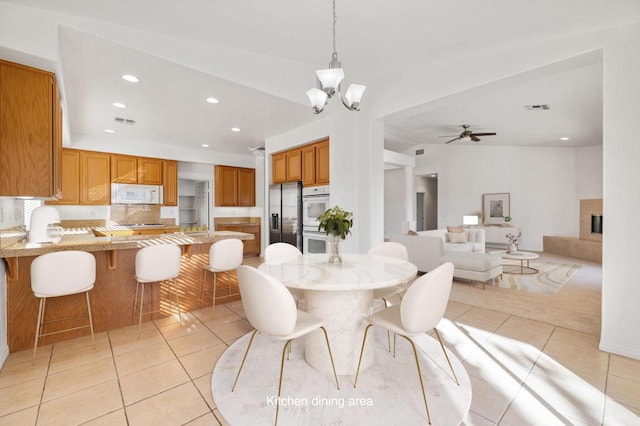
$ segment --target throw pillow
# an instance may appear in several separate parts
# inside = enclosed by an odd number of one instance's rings
[[[446,234],[450,243],[467,243],[466,236],[467,235],[463,232],[456,232],[454,233],[450,232]]]
[[[464,229],[462,225],[458,226],[447,226],[447,231],[450,233],[459,233],[464,232]]]
[[[418,234],[417,232],[412,230],[408,230],[407,236],[408,235],[417,236]]]

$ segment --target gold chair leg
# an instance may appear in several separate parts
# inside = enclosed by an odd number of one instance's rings
[[[141,327],[143,311],[144,290],[145,285],[146,284],[142,283],[141,286],[140,306],[139,313],[139,332],[141,331]]]
[[[325,338],[327,345],[329,354],[336,383],[338,391],[340,389],[336,371],[335,369],[334,360],[332,354],[328,337],[326,329],[322,326],[320,327],[324,333]]]
[[[35,333],[35,340],[34,345],[33,358],[35,359],[36,355],[39,337],[41,333],[41,320],[43,319],[44,303],[45,298],[41,298],[40,300],[39,307],[38,316]]]
[[[202,285],[201,294],[201,305],[204,305],[204,296],[206,284],[207,269],[204,269],[204,273]]]
[[[216,295],[217,277],[217,273],[215,272],[213,272],[214,278],[213,289],[213,293],[212,300],[213,300],[212,307],[212,311],[216,310],[215,309],[216,299]]]
[[[354,389],[356,386],[360,367],[367,336],[369,330],[372,326],[372,324],[368,324],[366,328],[364,333],[363,342],[361,347],[361,351],[357,368],[356,375],[354,382]]]
[[[135,313],[135,310],[137,306],[137,301],[139,289],[139,283],[136,279],[136,290],[135,295],[134,302],[132,310],[132,318]]]
[[[428,423],[431,424],[430,414],[428,407],[427,400],[420,368],[417,352],[415,345],[411,339],[406,336],[400,335],[410,342],[413,350],[415,360],[419,378],[424,402],[427,415]]]
[[[443,351],[452,373],[456,383],[458,386],[460,385],[451,363],[448,356],[444,345],[437,329],[435,327],[434,329],[435,333],[440,343],[441,347]]]
[[[92,340],[92,344],[95,343],[94,332],[93,324],[91,307],[90,302],[89,291],[85,292],[89,319],[91,334]]]
[[[285,344],[283,348],[281,360],[280,374],[279,379],[278,392],[276,402],[276,412],[274,425],[277,425],[278,420],[279,408],[279,400],[281,393],[281,387],[282,383],[283,373],[285,362],[285,355],[287,351],[287,347],[291,345],[291,339],[285,343]]]
[[[394,333],[394,337],[393,352],[393,356],[395,359],[396,355],[397,338],[397,335],[398,334]]]
[[[248,345],[244,355],[238,372],[236,377],[232,388],[232,393],[234,390],[236,385],[242,369],[246,359],[248,353],[256,333],[257,333],[257,330],[254,330],[251,336],[250,341]]]

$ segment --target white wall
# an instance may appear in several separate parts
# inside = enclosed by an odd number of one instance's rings
[[[523,235],[521,245],[523,249],[542,251],[542,235],[561,235],[572,234],[579,219],[575,201],[575,159],[574,150],[570,148],[477,146],[423,145],[426,154],[416,157],[415,175],[438,173],[438,227],[462,225],[462,217],[482,210],[482,194],[510,192],[510,213],[516,226],[521,227]]]
[[[404,186],[405,188],[405,173],[403,167],[398,169],[386,170],[384,174],[384,237],[388,238],[392,235],[398,234],[402,232],[402,224],[405,219],[406,213],[406,204]]]
[[[632,136],[637,130],[637,122],[640,112],[640,25],[633,25],[620,30],[606,40],[604,51],[604,77],[603,86],[604,102],[603,191],[603,217],[606,222],[603,235],[603,281],[602,304],[602,329],[600,346],[602,350],[640,359],[640,335],[637,328],[640,323],[640,310],[637,305],[640,300],[640,287],[637,282],[637,249],[628,234],[629,225],[635,222],[640,206],[640,192],[637,187],[640,180],[640,168],[637,163],[640,156],[640,146]]]

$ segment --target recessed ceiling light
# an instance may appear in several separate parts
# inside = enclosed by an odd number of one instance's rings
[[[127,105],[123,103],[119,102],[115,102],[112,104],[114,107],[121,108],[127,108]]]
[[[430,177],[434,178],[437,176],[435,174],[431,174]]]
[[[561,137],[560,140],[565,141],[567,141],[571,139],[568,137]]]
[[[105,134],[106,133],[111,133],[109,134],[115,133],[115,130],[111,129],[104,129]]]
[[[236,127],[232,127],[231,130],[231,131],[236,132],[240,132],[240,129]]]
[[[220,101],[216,98],[212,97],[208,97],[207,99],[206,97],[206,101],[209,103],[214,104],[218,104],[219,102]]]
[[[209,146],[208,144],[202,144],[201,147],[206,148],[210,147]]]
[[[123,79],[128,82],[135,83],[139,82],[139,80],[136,76],[128,74],[124,74],[126,75],[122,75],[122,79]]]

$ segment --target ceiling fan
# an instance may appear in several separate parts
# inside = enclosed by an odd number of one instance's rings
[[[447,144],[457,140],[470,139],[471,141],[478,142],[480,141],[479,136],[492,136],[497,134],[494,132],[476,133],[469,130],[470,125],[466,124],[459,126],[464,129],[462,133],[458,136],[444,143]],[[448,136],[443,136],[446,137]]]

